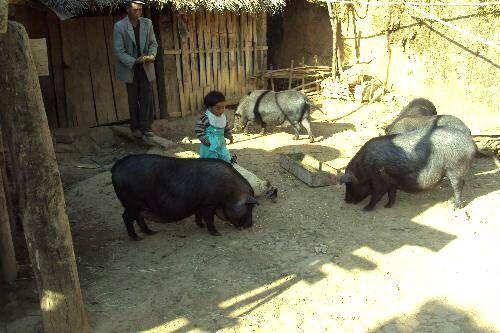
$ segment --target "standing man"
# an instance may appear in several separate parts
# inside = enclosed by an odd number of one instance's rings
[[[119,59],[116,63],[116,73],[118,80],[126,82],[130,117],[130,128],[134,135],[139,138],[153,136],[151,129],[151,125],[153,121],[152,82],[155,78],[154,62],[157,52],[158,45],[154,34],[152,22],[150,19],[142,17],[143,1],[133,0],[129,0],[126,5],[127,16],[115,24],[114,29],[114,50],[115,56]]]

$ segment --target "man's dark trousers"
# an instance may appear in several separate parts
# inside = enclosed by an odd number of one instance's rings
[[[143,133],[151,129],[151,125],[153,121],[152,87],[152,82],[149,82],[143,67],[141,64],[135,64],[133,82],[126,84],[127,89],[130,119],[130,127],[131,131],[139,130]]]

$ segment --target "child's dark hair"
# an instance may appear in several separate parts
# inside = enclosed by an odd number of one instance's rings
[[[225,97],[223,93],[219,91],[210,91],[204,98],[204,103],[206,107],[212,107],[216,105],[218,103],[225,101]]]

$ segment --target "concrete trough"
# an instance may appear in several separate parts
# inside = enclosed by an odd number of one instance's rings
[[[318,187],[334,185],[338,183],[339,171],[323,162],[320,161],[309,155],[302,153],[292,153],[290,154],[280,154],[279,162],[280,166],[311,187]]]

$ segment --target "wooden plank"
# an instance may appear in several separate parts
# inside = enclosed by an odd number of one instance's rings
[[[158,85],[156,80],[155,79],[152,83],[152,94],[151,98],[153,99],[153,118],[156,119],[160,119],[160,108],[159,99],[160,99],[158,91]]]
[[[159,108],[155,114],[155,119],[160,119],[168,117],[167,108],[167,97],[165,79],[164,75],[165,71],[164,58],[165,58],[164,53],[165,47],[161,36],[160,21],[163,16],[170,16],[171,12],[167,12],[163,13],[163,14],[154,8],[149,12],[151,12],[154,32],[158,43],[158,48],[156,57],[155,62],[155,69]],[[172,59],[176,59],[173,56]]]
[[[103,20],[103,17],[87,17],[82,19],[86,29],[80,33],[86,33],[86,38],[88,51],[90,70],[90,75],[92,86],[94,105],[97,118],[97,124],[102,125],[116,122],[117,120],[113,98],[113,92],[110,72],[109,69],[109,60],[107,52],[106,39]]]
[[[210,19],[211,25],[211,29],[212,48],[220,48],[219,37],[219,15],[216,13],[210,13],[211,21]],[[220,79],[221,77],[220,72],[220,68],[221,52],[217,53],[214,53],[212,59],[213,71],[214,89],[217,90],[222,91]]]
[[[238,88],[237,86],[235,97],[239,97],[243,94],[245,83],[244,66],[244,40],[241,21],[242,21],[242,14],[237,15],[233,14],[234,16],[234,21],[233,19],[235,35],[237,71],[237,76]]]
[[[48,63],[49,65],[49,75],[38,76],[43,97],[45,110],[50,128],[55,128],[59,127],[57,119],[56,100],[53,81],[53,77],[50,70],[50,51],[48,37],[48,31],[46,19],[47,12],[33,9],[29,9],[30,32],[31,30],[30,38],[44,38],[47,49],[47,55],[49,59]]]
[[[175,62],[177,82],[178,89],[179,101],[180,109],[177,110],[180,115],[187,114],[189,106],[189,103],[185,95],[184,90],[184,86],[182,68],[182,62],[181,53],[175,55]],[[172,16],[173,42],[174,48],[179,48],[180,50],[180,45],[178,27],[177,12],[173,12],[171,18]],[[171,116],[175,113],[169,113]],[[172,86],[175,87],[175,85]]]
[[[201,102],[203,98],[207,85],[206,62],[206,55],[205,51],[206,47],[204,41],[205,32],[206,26],[206,21],[205,14],[203,10],[199,10],[196,14],[196,20],[197,32],[196,30],[198,48],[200,52],[198,53],[199,61],[199,81],[200,93],[199,97],[200,103],[201,108]]]
[[[165,101],[167,114],[172,114],[181,112],[181,107],[179,91],[179,84],[177,76],[176,55],[166,55],[158,54],[157,59],[163,60],[157,65],[162,65],[163,70],[158,74],[159,94],[161,94],[162,89],[160,88],[162,85],[165,92]],[[174,43],[174,33],[172,11],[162,13],[158,18],[159,30],[158,39],[162,50],[177,47]]]
[[[69,126],[66,110],[66,104],[65,89],[64,74],[62,56],[62,47],[60,27],[60,22],[56,15],[51,12],[48,12],[46,17],[46,21],[48,33],[48,48],[50,60],[50,69],[55,98],[55,106],[59,127],[65,128]]]
[[[229,69],[228,65],[229,63],[229,59],[227,50],[228,46],[227,25],[227,19],[228,13],[229,12],[225,11],[218,15],[219,21],[219,46],[221,50],[220,76],[220,84],[221,90],[227,97],[229,88]]]
[[[50,74],[50,55],[49,42],[48,37],[49,37],[46,19],[46,12],[41,11],[25,6],[15,6],[14,19],[25,26],[27,32],[30,39],[40,39],[44,38],[47,46],[47,54],[49,58],[49,75],[39,76],[38,77],[39,82],[45,109],[50,128],[57,128],[58,126],[56,104],[56,100],[52,76]]]
[[[114,54],[113,47],[113,37],[114,23],[119,19],[115,17],[104,17],[104,28],[106,39],[106,45],[108,61],[108,70],[110,74],[111,82],[113,93],[113,98],[116,116],[118,121],[122,121],[129,120],[130,117],[128,107],[128,99],[127,94],[126,87],[125,83],[116,79],[115,68],[115,64],[117,60]]]
[[[190,114],[196,109],[196,104],[193,98],[193,93],[192,95],[193,87],[191,75],[191,70],[189,48],[189,41],[188,34],[180,34],[180,39],[182,54],[182,75],[184,86],[184,95],[186,99],[186,112],[181,114],[184,116]],[[188,29],[187,22],[185,22],[187,16],[183,16],[178,18],[180,24],[186,24],[185,28]],[[180,20],[184,20],[181,22]]]
[[[211,52],[206,52],[205,59],[206,83],[206,88],[205,94],[210,90],[214,89],[215,86],[213,78],[213,73],[212,60],[215,55]],[[212,40],[211,36],[212,26],[212,16],[210,12],[205,12],[205,18],[206,22],[204,32],[204,40],[205,50],[212,50]]]
[[[88,53],[87,38],[85,32],[85,24],[83,19],[71,19],[61,23],[61,29],[65,83],[67,112],[70,119],[70,125],[73,127],[88,127],[97,125],[95,111],[93,103],[92,86],[90,76]]]
[[[201,93],[199,76],[198,55],[194,53],[190,53],[191,69],[190,74],[191,72],[192,88],[191,98],[193,101],[193,107],[191,111],[192,113],[197,111],[200,106],[200,97]],[[195,13],[191,13],[187,16],[188,22],[188,31],[189,47],[191,51],[197,48],[196,20]]]
[[[233,98],[236,96],[239,84],[238,79],[238,67],[236,55],[236,40],[237,34],[235,21],[236,17],[234,13],[228,13],[227,18],[228,43],[229,49],[229,71],[230,75],[229,80],[229,93],[228,91],[229,98]]]
[[[252,53],[252,38],[253,32],[252,28],[253,22],[253,16],[249,15],[250,14],[245,14],[245,32],[244,36],[245,56],[245,89],[244,93],[248,92],[254,88],[249,86],[250,82],[248,81],[249,77],[254,73],[254,62]]]

